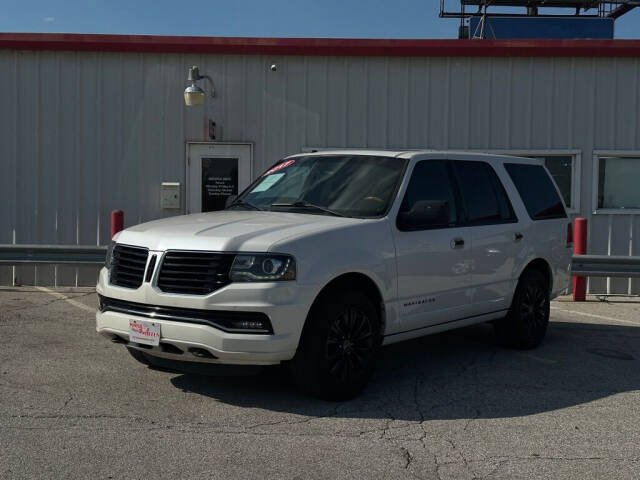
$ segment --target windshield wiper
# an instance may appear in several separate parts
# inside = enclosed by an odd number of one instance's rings
[[[231,203],[228,208],[235,206],[245,206],[255,210],[262,211],[264,209],[254,204],[243,199],[238,199]]]
[[[291,203],[274,203],[270,206],[275,207],[289,207],[307,209],[312,209],[330,214],[334,216],[345,217],[347,216],[345,215],[330,209],[304,201],[298,201]]]

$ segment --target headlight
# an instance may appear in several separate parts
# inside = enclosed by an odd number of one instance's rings
[[[233,262],[230,273],[230,277],[231,281],[244,282],[280,281],[291,280],[295,280],[296,276],[295,259],[289,255],[267,254],[243,254],[236,256]]]
[[[110,269],[113,262],[113,251],[116,244],[115,242],[111,242],[107,248],[105,262],[105,268]]]

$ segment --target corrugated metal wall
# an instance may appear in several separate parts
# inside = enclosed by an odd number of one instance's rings
[[[0,243],[58,243],[103,244],[108,242],[108,214],[114,208],[124,209],[126,226],[167,215],[160,207],[160,182],[165,181],[185,182],[185,141],[205,141],[207,120],[216,121],[219,141],[254,141],[254,172],[259,172],[282,155],[299,152],[304,147],[428,148],[489,150],[576,149],[582,151],[580,213],[590,218],[590,253],[640,255],[640,241],[631,242],[632,232],[640,232],[638,215],[592,215],[592,150],[640,150],[640,124],[639,59],[593,58],[445,58],[194,55],[4,51],[0,53]],[[96,278],[94,269],[1,267],[0,284],[93,284]],[[205,107],[184,108],[182,95],[187,69],[192,63],[213,77],[217,94]],[[610,293],[640,293],[640,282],[612,278]],[[606,280],[593,279],[591,292],[606,292]],[[268,67],[275,62],[279,69],[274,73]]]

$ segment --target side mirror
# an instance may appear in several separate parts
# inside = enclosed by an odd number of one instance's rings
[[[447,201],[437,200],[423,200],[415,202],[410,211],[400,212],[398,216],[397,225],[400,230],[413,230],[445,226],[449,225],[450,221],[450,210]]]
[[[238,197],[237,195],[231,195],[227,197],[225,201],[225,209],[229,207]]]

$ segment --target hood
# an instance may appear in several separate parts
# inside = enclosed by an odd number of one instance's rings
[[[118,243],[147,247],[151,250],[166,250],[171,249],[192,250],[269,252],[272,245],[278,242],[319,231],[325,231],[347,227],[367,220],[320,215],[259,211],[237,211],[227,210],[223,211],[196,214],[166,218],[145,223],[123,230],[116,238]]]

